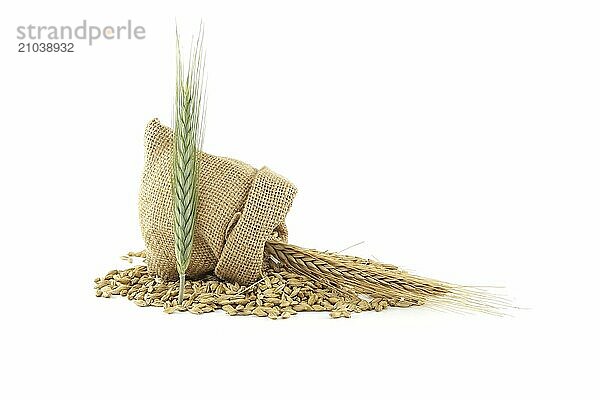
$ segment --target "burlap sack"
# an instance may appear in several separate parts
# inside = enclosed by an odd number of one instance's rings
[[[284,221],[297,191],[292,183],[266,168],[258,170],[238,160],[198,153],[200,165],[198,190],[199,194],[195,233],[191,261],[186,273],[187,279],[195,279],[214,271],[219,277],[245,285],[255,282],[261,275],[264,262],[264,244],[269,238],[276,237],[281,240],[287,240],[287,231]],[[146,246],[148,270],[167,280],[178,280],[174,250],[173,217],[171,184],[172,164],[172,130],[154,118],[147,124],[145,132],[145,159],[139,201],[139,213],[141,229]]]

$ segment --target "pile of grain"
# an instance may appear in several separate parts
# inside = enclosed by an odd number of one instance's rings
[[[254,284],[247,287],[224,281],[214,276],[207,276],[203,280],[186,282],[183,302],[180,306],[177,301],[178,289],[178,282],[167,282],[148,273],[146,266],[141,265],[123,270],[113,270],[107,273],[105,277],[95,279],[96,296],[109,298],[113,295],[119,295],[131,300],[137,305],[143,307],[150,306],[163,307],[166,313],[177,311],[188,311],[195,314],[201,314],[221,309],[231,316],[244,315],[252,315],[274,319],[281,318],[285,319],[301,311],[327,311],[332,318],[350,317],[352,312],[381,311],[389,306],[400,307],[407,307],[419,304],[416,300],[373,298],[340,292],[300,275],[281,270],[268,270],[263,278]],[[143,256],[143,253],[130,253],[125,258],[132,262],[134,257]]]

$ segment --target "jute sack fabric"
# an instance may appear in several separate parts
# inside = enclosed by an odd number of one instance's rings
[[[199,153],[198,198],[193,247],[191,261],[186,273],[186,278],[195,279],[214,271],[219,277],[245,285],[253,283],[263,274],[265,241],[274,238],[287,242],[287,231],[284,221],[297,191],[293,184],[267,168],[258,170],[247,164],[234,159]],[[172,189],[172,130],[155,118],[147,124],[145,132],[145,158],[139,200],[139,215],[142,235],[145,242],[148,270],[166,280],[178,280],[174,247]]]

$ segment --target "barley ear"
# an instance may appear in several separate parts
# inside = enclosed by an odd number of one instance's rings
[[[305,248],[274,240],[266,241],[265,250],[269,264],[273,264],[290,272],[309,277],[314,281],[348,294],[352,296],[365,295],[387,299],[406,301],[420,305],[424,304],[434,308],[462,311],[474,311],[496,315],[503,315],[505,310],[512,308],[510,302],[503,297],[478,287],[453,284],[411,274],[394,266],[376,261]]]
[[[176,87],[173,112],[173,144],[172,189],[174,220],[174,232],[175,254],[177,262],[177,270],[180,278],[179,297],[179,303],[183,303],[183,292],[185,284],[185,274],[190,262],[192,253],[198,195],[197,179],[198,171],[200,167],[197,155],[201,151],[205,129],[206,95],[204,32],[202,23],[199,34],[191,49],[188,62],[186,68],[181,56],[179,34],[176,29]]]

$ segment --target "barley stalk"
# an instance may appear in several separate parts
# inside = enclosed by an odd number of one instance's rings
[[[180,278],[179,287],[179,303],[183,301],[185,281],[185,274],[191,258],[195,225],[198,193],[197,181],[199,162],[197,156],[202,148],[205,129],[206,95],[204,33],[202,24],[198,37],[190,52],[188,64],[186,69],[182,59],[178,32],[176,32],[176,89],[173,113],[173,165],[172,186],[174,221],[174,232],[175,252],[177,263],[177,270]]]

